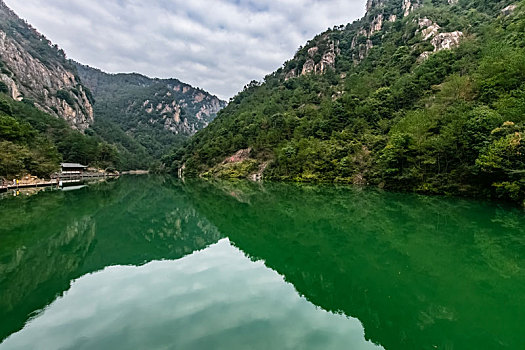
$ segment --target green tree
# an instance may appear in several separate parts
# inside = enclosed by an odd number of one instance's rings
[[[499,196],[506,199],[518,200],[524,198],[525,190],[525,128],[522,126],[517,126],[511,122],[506,122],[502,127],[494,130],[495,139],[480,155],[476,162],[484,174],[490,179],[492,186],[496,189]]]

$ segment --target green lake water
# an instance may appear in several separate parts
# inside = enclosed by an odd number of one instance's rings
[[[376,349],[397,350],[422,349],[525,349],[525,211],[495,203],[394,193],[349,187],[266,183],[185,181],[155,176],[128,177],[71,191],[47,191],[31,196],[3,196],[0,200],[0,350],[13,349]]]

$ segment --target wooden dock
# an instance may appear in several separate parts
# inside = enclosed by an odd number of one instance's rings
[[[51,180],[53,181],[46,182],[42,182],[30,184],[22,184],[14,185],[0,186],[0,192],[4,192],[11,189],[15,189],[32,188],[41,187],[58,186],[58,183],[59,184],[57,180]]]

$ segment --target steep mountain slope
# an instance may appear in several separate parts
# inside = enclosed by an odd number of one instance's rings
[[[266,178],[299,181],[332,181],[379,185],[385,188],[433,193],[450,193],[474,196],[489,196],[518,201],[525,199],[525,83],[525,41],[522,34],[525,27],[524,2],[476,0],[369,0],[364,18],[346,26],[339,26],[317,36],[297,51],[295,57],[265,79],[263,83],[253,82],[245,87],[206,129],[196,134],[182,151],[175,152],[164,160],[175,170],[183,168],[186,174],[231,177],[259,176],[262,172]]]
[[[125,170],[134,169],[147,169],[160,163],[160,159],[168,150],[181,144],[186,138],[207,125],[226,103],[200,89],[194,88],[175,79],[152,79],[136,74],[124,74],[110,75],[67,59],[65,53],[12,11],[0,0],[0,140],[3,152],[0,156],[0,175],[9,178],[31,172],[43,176],[58,168],[58,162],[62,160]]]
[[[112,122],[147,148],[148,152],[157,158],[165,154],[167,150],[175,144],[179,144],[189,136],[208,125],[216,116],[218,111],[224,107],[226,103],[201,89],[195,88],[176,79],[152,79],[139,74],[108,74],[90,67],[75,63],[81,80],[90,88],[96,101],[95,108],[95,130],[99,129],[99,122]]]
[[[30,104],[14,100],[8,95],[0,92],[0,180],[18,178],[23,175],[28,174],[45,177],[58,170],[60,161],[84,163],[103,168],[125,168],[126,164],[122,164],[122,156],[113,145],[109,144],[97,136],[86,134],[74,129],[64,120],[46,113]]]
[[[86,130],[93,122],[93,114],[92,101],[89,91],[84,88],[76,74],[76,69],[66,59],[64,52],[20,18],[6,6],[4,2],[0,0],[0,89],[10,94],[13,99],[33,103],[40,109],[50,114],[65,119],[71,127],[80,130]]]
[[[97,166],[123,169],[138,168],[148,168],[152,161],[146,149],[116,126],[110,125],[105,128],[100,128],[98,133],[94,132],[95,121],[93,108],[94,100],[89,89],[81,83],[75,66],[66,58],[65,53],[12,11],[0,0],[0,138],[2,153],[0,157],[0,176],[10,178],[29,173],[45,177],[57,169],[60,161],[78,162]]]

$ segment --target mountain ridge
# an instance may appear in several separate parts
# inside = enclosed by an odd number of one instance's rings
[[[164,119],[166,128],[172,132],[191,135],[208,124],[216,115],[219,110],[225,106],[226,102],[198,87],[194,87],[175,78],[152,78],[139,73],[117,73],[113,74],[104,72],[100,69],[94,68],[74,62],[81,79],[91,90],[95,99],[105,100],[109,98],[116,99],[125,87],[146,89],[155,86],[160,90],[164,88],[168,90],[164,96],[168,102],[163,104],[160,109],[158,104],[153,106],[152,97],[143,101],[130,101],[143,104],[142,111],[151,115],[154,108],[167,112],[161,113],[162,118],[168,112],[174,112],[173,120]],[[186,115],[186,124],[181,117],[182,113]],[[129,106],[121,112],[128,113]],[[156,90],[155,97],[160,92]],[[182,124],[177,126],[173,124]]]
[[[153,78],[137,73],[125,73],[109,74],[97,69],[73,61],[79,76],[92,92],[96,102],[94,106],[95,122],[92,128],[98,133],[113,141],[111,135],[107,134],[108,123],[112,123],[110,128],[118,128],[142,145],[150,156],[154,159],[159,159],[168,152],[170,148],[181,145],[189,137],[209,124],[216,116],[218,111],[225,106],[226,102],[200,88],[196,88],[175,78],[165,79]]]

